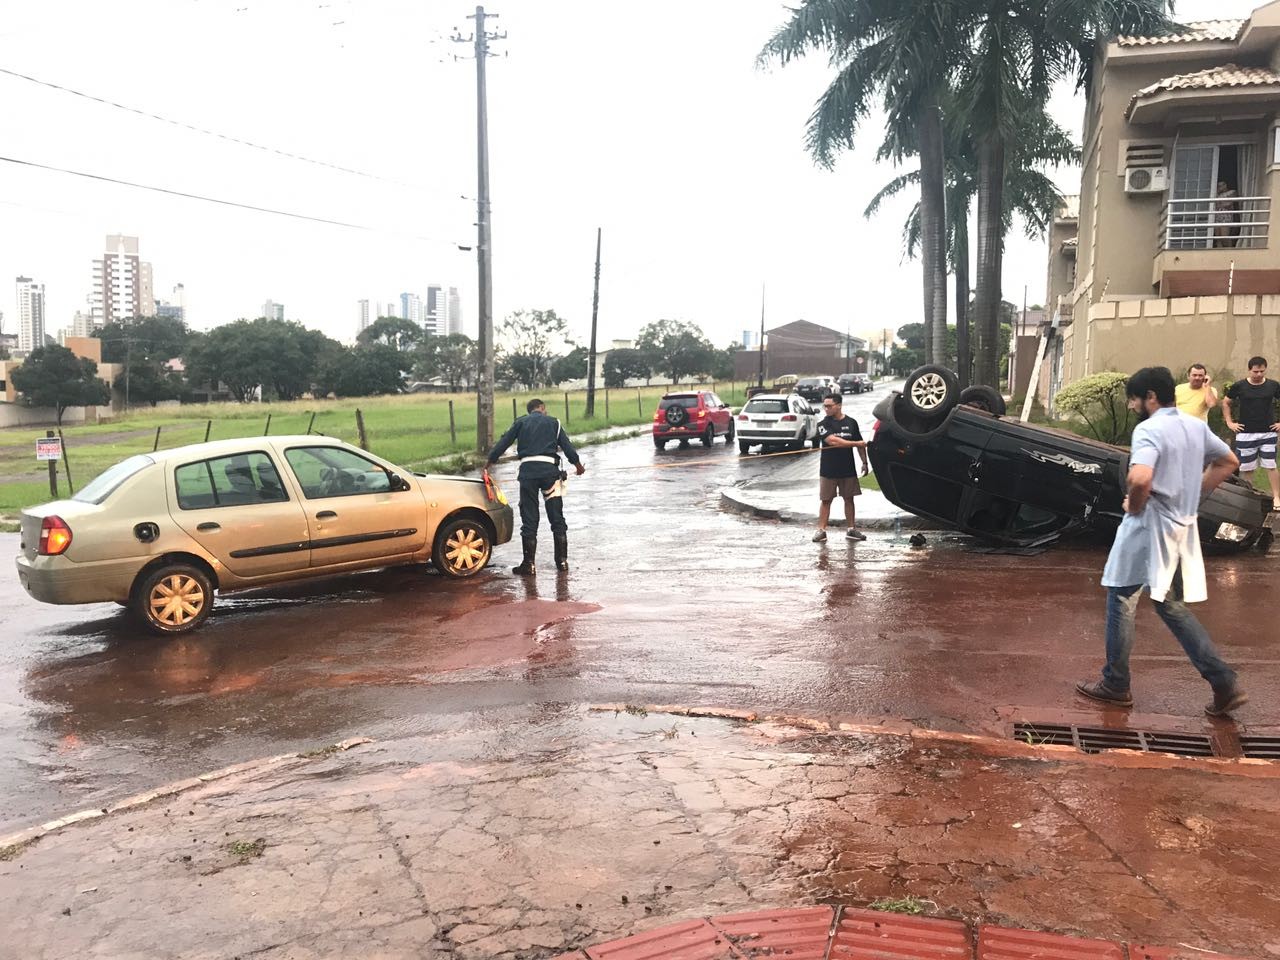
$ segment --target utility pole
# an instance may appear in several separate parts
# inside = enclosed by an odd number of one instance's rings
[[[597,244],[594,275],[594,284],[587,384],[586,405],[586,418],[594,417],[595,391],[596,387],[595,376],[597,361],[597,329],[599,298],[599,290],[601,267],[601,243],[602,229],[598,226],[597,233]]]
[[[762,282],[761,311],[761,321],[759,342],[758,347],[759,361],[758,386],[762,388],[764,380],[765,360],[765,286]]]
[[[846,355],[846,367],[845,374],[851,373],[851,322],[847,320],[846,329],[845,351]]]
[[[495,358],[492,307],[492,264],[487,117],[486,59],[491,55],[488,42],[505,38],[506,34],[489,33],[485,28],[485,20],[497,18],[498,14],[487,14],[482,6],[476,6],[475,14],[467,17],[476,21],[474,35],[468,38],[454,35],[455,42],[473,42],[476,67],[477,110],[477,225],[478,301],[479,330],[478,335],[477,418],[477,450],[482,453],[487,452],[494,442],[494,394]]]

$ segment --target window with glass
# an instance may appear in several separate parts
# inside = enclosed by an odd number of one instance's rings
[[[290,448],[285,456],[306,498],[311,499],[391,492],[391,482],[389,473],[378,464],[344,448],[328,446]]]
[[[181,465],[175,469],[175,483],[179,508],[185,510],[205,509],[229,506],[242,506],[285,501],[289,499],[273,462],[266,453],[258,451],[210,459]]]

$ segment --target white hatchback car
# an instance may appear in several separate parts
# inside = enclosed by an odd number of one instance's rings
[[[412,473],[335,439],[309,435],[235,439],[198,444],[134,456],[111,467],[71,498],[23,510],[17,570],[22,585],[34,599],[58,605],[113,601],[127,605],[144,625],[159,633],[183,633],[200,625],[209,615],[215,593],[364,569],[429,562],[449,577],[470,577],[487,566],[494,546],[512,539],[513,511],[500,490],[489,480]]]
[[[745,455],[753,445],[761,445],[765,451],[776,448],[800,449],[816,436],[818,415],[809,402],[797,394],[757,394],[749,400],[737,416],[736,432],[740,452]]]

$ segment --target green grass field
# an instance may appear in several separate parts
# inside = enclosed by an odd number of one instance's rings
[[[432,394],[281,403],[195,405],[131,413],[97,425],[63,427],[65,450],[75,488],[80,489],[102,471],[130,455],[152,452],[159,431],[159,448],[166,449],[203,441],[207,431],[209,440],[271,435],[318,433],[357,443],[356,409],[362,412],[370,452],[410,469],[459,469],[456,462],[442,462],[474,451],[476,432],[475,395],[469,394]],[[608,427],[649,424],[659,399],[670,387],[597,390],[595,417],[585,418],[585,391],[569,393],[567,410],[563,391],[537,394],[548,403],[548,412],[563,421],[572,436]],[[0,430],[0,516],[16,514],[21,508],[50,499],[46,464],[35,462],[35,438],[44,436],[45,428],[24,427]],[[513,406],[520,415],[532,393],[497,395],[495,427],[499,434],[513,421]],[[708,385],[734,407],[744,402],[745,383]],[[67,496],[66,467],[59,463],[59,492]],[[449,402],[453,401],[456,441],[450,435]]]

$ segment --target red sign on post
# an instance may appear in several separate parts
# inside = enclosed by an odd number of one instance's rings
[[[53,437],[49,438],[36,438],[36,458],[37,462],[50,461],[57,461],[62,459],[62,441],[60,437]]]

